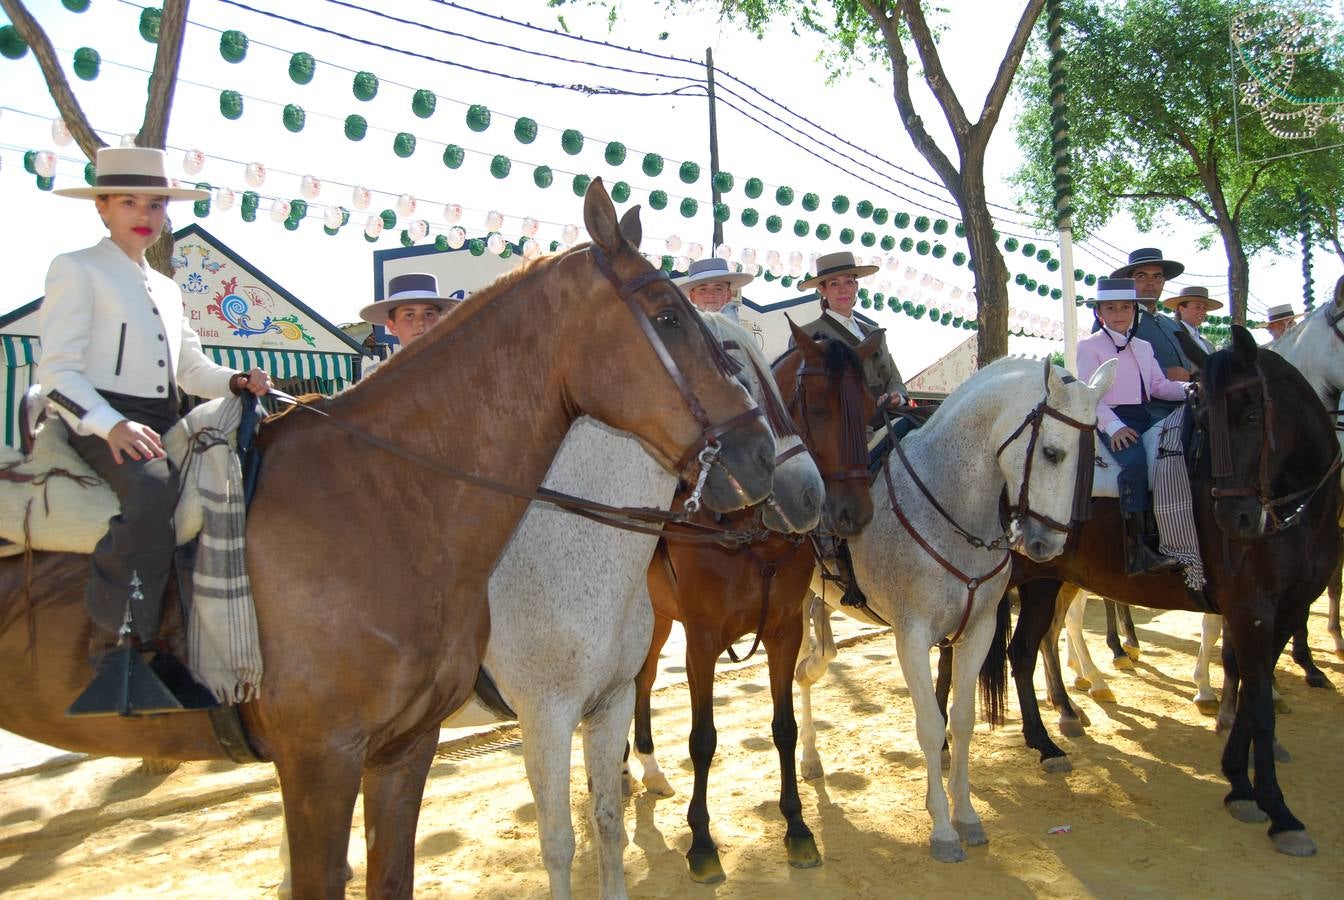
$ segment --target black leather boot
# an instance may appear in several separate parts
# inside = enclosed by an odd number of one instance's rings
[[[1153,547],[1157,542],[1155,533],[1148,530],[1145,513],[1140,511],[1125,514],[1122,520],[1122,526],[1126,556],[1126,574],[1132,576],[1165,574],[1177,571],[1181,568],[1179,561],[1158,553]]]
[[[845,590],[841,600],[841,605],[855,607],[867,607],[866,596],[858,586],[847,541],[837,540],[837,551],[836,555],[837,571],[844,584]]]

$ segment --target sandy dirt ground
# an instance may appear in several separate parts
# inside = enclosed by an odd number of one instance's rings
[[[806,819],[816,834],[825,864],[813,870],[790,870],[785,861],[775,751],[769,739],[769,701],[763,665],[722,675],[717,690],[718,753],[711,778],[710,810],[728,881],[710,888],[689,882],[683,855],[690,842],[684,815],[691,784],[684,685],[670,685],[655,696],[655,739],[678,796],[659,800],[638,787],[625,808],[630,841],[623,858],[631,897],[887,898],[896,896],[1339,897],[1344,880],[1344,819],[1340,805],[1341,696],[1334,690],[1307,689],[1290,662],[1280,667],[1280,685],[1293,712],[1279,718],[1279,736],[1294,758],[1278,770],[1289,803],[1320,845],[1316,858],[1293,859],[1274,853],[1263,827],[1237,823],[1221,807],[1226,787],[1217,767],[1222,742],[1190,702],[1189,676],[1198,639],[1197,615],[1135,611],[1145,652],[1135,671],[1110,678],[1119,703],[1102,706],[1074,692],[1093,724],[1084,739],[1056,738],[1075,764],[1071,775],[1046,775],[1021,743],[1015,699],[1005,729],[978,727],[970,756],[973,795],[991,841],[957,865],[938,864],[929,859],[923,760],[913,735],[913,714],[889,635],[864,635],[845,648],[815,696],[826,777],[800,785]],[[271,896],[280,874],[277,854],[283,813],[271,767],[197,763],[160,777],[140,774],[134,761],[98,759],[0,780],[0,891],[8,897]],[[515,898],[545,896],[547,882],[538,851],[535,811],[525,779],[516,729],[503,729],[481,745],[444,747],[430,774],[418,834],[417,896]],[[581,753],[575,741],[572,785],[579,844],[573,877],[576,897],[595,897],[596,856],[588,832]],[[1320,613],[1310,622],[1317,661],[1337,685],[1344,685],[1344,665],[1333,657]],[[357,809],[350,851],[356,874],[348,895],[364,897],[362,819]],[[1109,658],[1097,633],[1100,604],[1088,611],[1095,657]]]

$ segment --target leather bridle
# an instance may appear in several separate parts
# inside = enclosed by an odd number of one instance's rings
[[[841,446],[839,467],[830,469],[818,468],[824,481],[869,480],[868,453],[865,441],[867,423],[864,415],[863,398],[868,394],[861,373],[848,365],[840,377],[840,411],[844,438]],[[789,413],[801,430],[804,441],[814,448],[816,443],[811,433],[808,417],[807,382],[820,377],[828,381],[834,377],[825,366],[812,366],[803,361],[796,374],[794,394],[789,404]]]

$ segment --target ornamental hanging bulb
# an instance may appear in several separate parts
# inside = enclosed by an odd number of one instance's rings
[[[407,227],[408,236],[415,242],[423,241],[428,233],[428,221],[421,219],[411,221]]]
[[[775,263],[768,267],[770,274],[776,278],[781,278],[785,274],[785,270],[781,260],[776,259]]]
[[[265,165],[259,162],[248,163],[245,169],[245,180],[248,185],[253,188],[259,188],[265,181],[267,172]]]
[[[688,271],[690,263],[690,259],[683,255],[677,257],[674,264],[674,268],[678,271],[684,272]]]
[[[448,229],[447,236],[447,242],[450,248],[455,250],[460,249],[465,245],[466,239],[465,230],[460,226],[454,226]]]
[[[271,202],[269,210],[269,216],[272,221],[277,223],[282,222],[289,216],[290,210],[290,206],[289,202],[278,198]]]
[[[748,247],[742,250],[740,260],[744,268],[750,269],[755,266],[757,253],[755,249]]]
[[[370,191],[366,188],[361,186],[355,186],[352,190],[352,194],[351,203],[353,208],[358,211],[362,211],[369,208],[371,201]]]
[[[730,261],[733,255],[731,247],[725,244],[720,244],[716,249],[714,255],[715,257],[726,261]]]
[[[790,267],[801,269],[805,260],[804,254],[800,251],[795,250],[790,253],[788,258]]]
[[[328,207],[324,215],[324,226],[331,229],[338,229],[343,223],[343,215],[342,210],[337,206]]]
[[[887,255],[885,258],[885,268],[889,271],[897,271],[899,267],[899,259],[893,255]]]
[[[235,191],[227,187],[222,187],[216,190],[216,197],[214,202],[217,208],[223,211],[228,211],[233,207],[236,201],[236,195]]]
[[[538,220],[530,216],[524,218],[521,223],[520,234],[524,237],[529,238],[533,238],[537,235],[540,226]]]
[[[487,231],[496,232],[502,228],[504,217],[500,212],[492,210],[487,213],[485,220],[485,227]]]
[[[442,213],[442,217],[445,222],[450,225],[455,224],[461,219],[463,211],[460,204],[450,202],[444,205]]]
[[[44,150],[35,154],[34,159],[34,170],[37,175],[44,178],[50,178],[54,175],[56,164],[56,158],[54,152]]]
[[[136,146],[136,133],[126,133],[122,135],[121,134],[119,146],[123,148],[128,148]]]
[[[307,174],[302,177],[300,184],[300,192],[303,197],[310,201],[316,200],[320,194],[322,186],[321,180],[311,174]]]
[[[57,146],[64,147],[72,144],[73,138],[66,123],[63,118],[58,116],[52,120],[51,129],[51,136],[53,141]]]
[[[674,254],[678,253],[682,246],[682,240],[677,234],[670,234],[665,241],[665,246],[668,252]]]
[[[577,242],[579,233],[576,225],[572,224],[568,224],[562,229],[561,238],[564,244],[571,246]]]
[[[704,254],[704,249],[702,244],[698,242],[690,242],[686,248],[686,255],[693,260],[698,260],[702,258]]]
[[[527,238],[522,243],[522,254],[525,259],[530,260],[535,258],[541,254],[542,250],[540,243],[531,238]]]
[[[183,171],[187,174],[193,176],[199,174],[203,170],[205,162],[205,156],[202,150],[196,149],[188,149],[184,154],[182,165]]]
[[[907,266],[904,270],[903,274],[906,280],[913,280],[917,277],[918,273],[912,266]]]
[[[400,218],[409,218],[415,211],[417,204],[415,197],[409,194],[401,194],[398,198],[396,205],[396,210]]]
[[[486,242],[486,248],[492,255],[499,256],[504,250],[506,245],[502,236],[497,232],[489,235]]]
[[[380,215],[376,214],[370,214],[367,219],[364,228],[365,236],[371,239],[377,239],[385,226]]]

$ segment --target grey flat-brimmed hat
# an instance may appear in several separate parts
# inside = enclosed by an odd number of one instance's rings
[[[880,269],[876,265],[858,265],[853,254],[847,250],[821,256],[817,260],[817,274],[797,284],[799,290],[807,290],[818,285],[827,278],[843,274],[852,274],[860,278],[873,274]]]
[[[1129,253],[1127,264],[1118,268],[1110,274],[1115,278],[1131,277],[1134,269],[1147,265],[1160,265],[1163,269],[1164,277],[1170,280],[1183,272],[1185,268],[1184,264],[1175,261],[1164,259],[1162,251],[1157,248],[1141,248]]]
[[[1194,300],[1203,300],[1206,310],[1210,311],[1223,308],[1224,304],[1218,300],[1210,298],[1207,286],[1185,286],[1178,294],[1163,301],[1163,306],[1170,310],[1174,310],[1183,303]]]
[[[456,306],[463,298],[461,291],[449,296],[443,296],[439,291],[436,276],[426,273],[409,273],[392,277],[389,281],[386,299],[365,306],[360,312],[360,319],[376,325],[384,325],[391,311],[397,306],[410,303],[435,305],[442,311]]]
[[[1097,291],[1095,297],[1081,301],[1082,305],[1095,307],[1102,302],[1113,301],[1120,301],[1137,302],[1136,284],[1132,278],[1111,277],[1097,279]]]
[[[1269,323],[1287,320],[1290,321],[1298,317],[1290,304],[1280,304],[1268,307],[1267,311],[1266,322]]]
[[[95,183],[91,186],[58,189],[53,192],[58,195],[86,199],[112,194],[142,194],[165,197],[170,200],[203,200],[210,197],[210,192],[202,189],[180,187],[166,176],[165,152],[161,149],[133,147],[103,147],[97,151],[95,163]]]
[[[754,280],[754,275],[746,272],[736,272],[731,269],[727,260],[715,257],[690,262],[686,275],[673,280],[684,292],[697,285],[706,283],[727,282],[731,289],[738,289]]]

